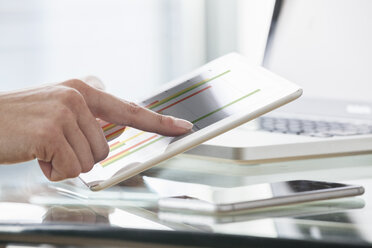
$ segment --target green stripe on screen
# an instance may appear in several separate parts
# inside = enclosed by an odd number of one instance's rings
[[[163,104],[188,92],[209,82],[218,78],[230,72],[230,70],[228,70],[224,72],[209,79],[208,80],[204,80],[187,88],[176,93],[158,102],[149,108],[149,109],[153,109]]]
[[[200,117],[197,119],[191,122],[194,124],[199,121],[210,116],[215,113],[220,111],[225,108],[232,105],[233,104],[234,104],[260,91],[260,89],[258,89],[246,95],[231,102],[211,112],[205,115]]]
[[[108,162],[103,165],[100,166],[105,167],[117,161],[134,153],[154,143],[164,138],[164,136],[163,136],[146,144],[142,146],[141,146],[134,150],[127,153],[125,153],[112,160]]]

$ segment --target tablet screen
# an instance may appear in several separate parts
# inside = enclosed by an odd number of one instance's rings
[[[144,101],[139,104],[161,114],[169,115],[188,120],[194,124],[193,129],[187,134],[177,137],[167,137],[152,133],[146,132],[133,128],[119,126],[108,123],[103,123],[103,127],[107,140],[109,141],[110,153],[107,158],[97,164],[93,170],[102,172],[95,173],[94,178],[111,177],[113,173],[132,163],[140,163],[162,153],[170,143],[179,140],[188,135],[204,128],[236,113],[243,112],[249,103],[249,98],[260,92],[260,88],[253,84],[236,79],[233,69],[209,69],[198,75]],[[94,174],[90,172],[84,174]]]

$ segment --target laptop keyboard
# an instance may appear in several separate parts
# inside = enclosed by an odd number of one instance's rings
[[[355,135],[372,134],[372,125],[358,125],[345,122],[336,122],[316,121],[297,119],[287,118],[261,117],[259,117],[259,126],[261,130],[272,132],[284,133],[317,137],[323,137],[344,136]]]

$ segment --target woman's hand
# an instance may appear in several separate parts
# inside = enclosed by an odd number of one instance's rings
[[[164,135],[171,136],[181,135],[193,128],[190,122],[172,117],[161,115],[132,103],[122,100],[89,85],[80,80],[74,79],[59,84],[49,85],[37,88],[0,94],[0,163],[15,163],[34,159],[38,159],[41,168],[46,177],[52,181],[57,181],[78,176],[82,172],[87,172],[92,169],[93,165],[107,156],[109,151],[109,147],[96,118],[119,125],[130,126],[147,131],[154,132]]]

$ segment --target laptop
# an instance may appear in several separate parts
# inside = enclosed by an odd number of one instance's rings
[[[303,87],[304,93],[301,98],[252,122],[217,137],[187,152],[187,154],[212,158],[224,159],[245,163],[257,163],[286,160],[372,153],[372,31],[370,27],[372,23],[372,0],[282,0],[275,3],[270,30],[263,62],[263,66]]]

